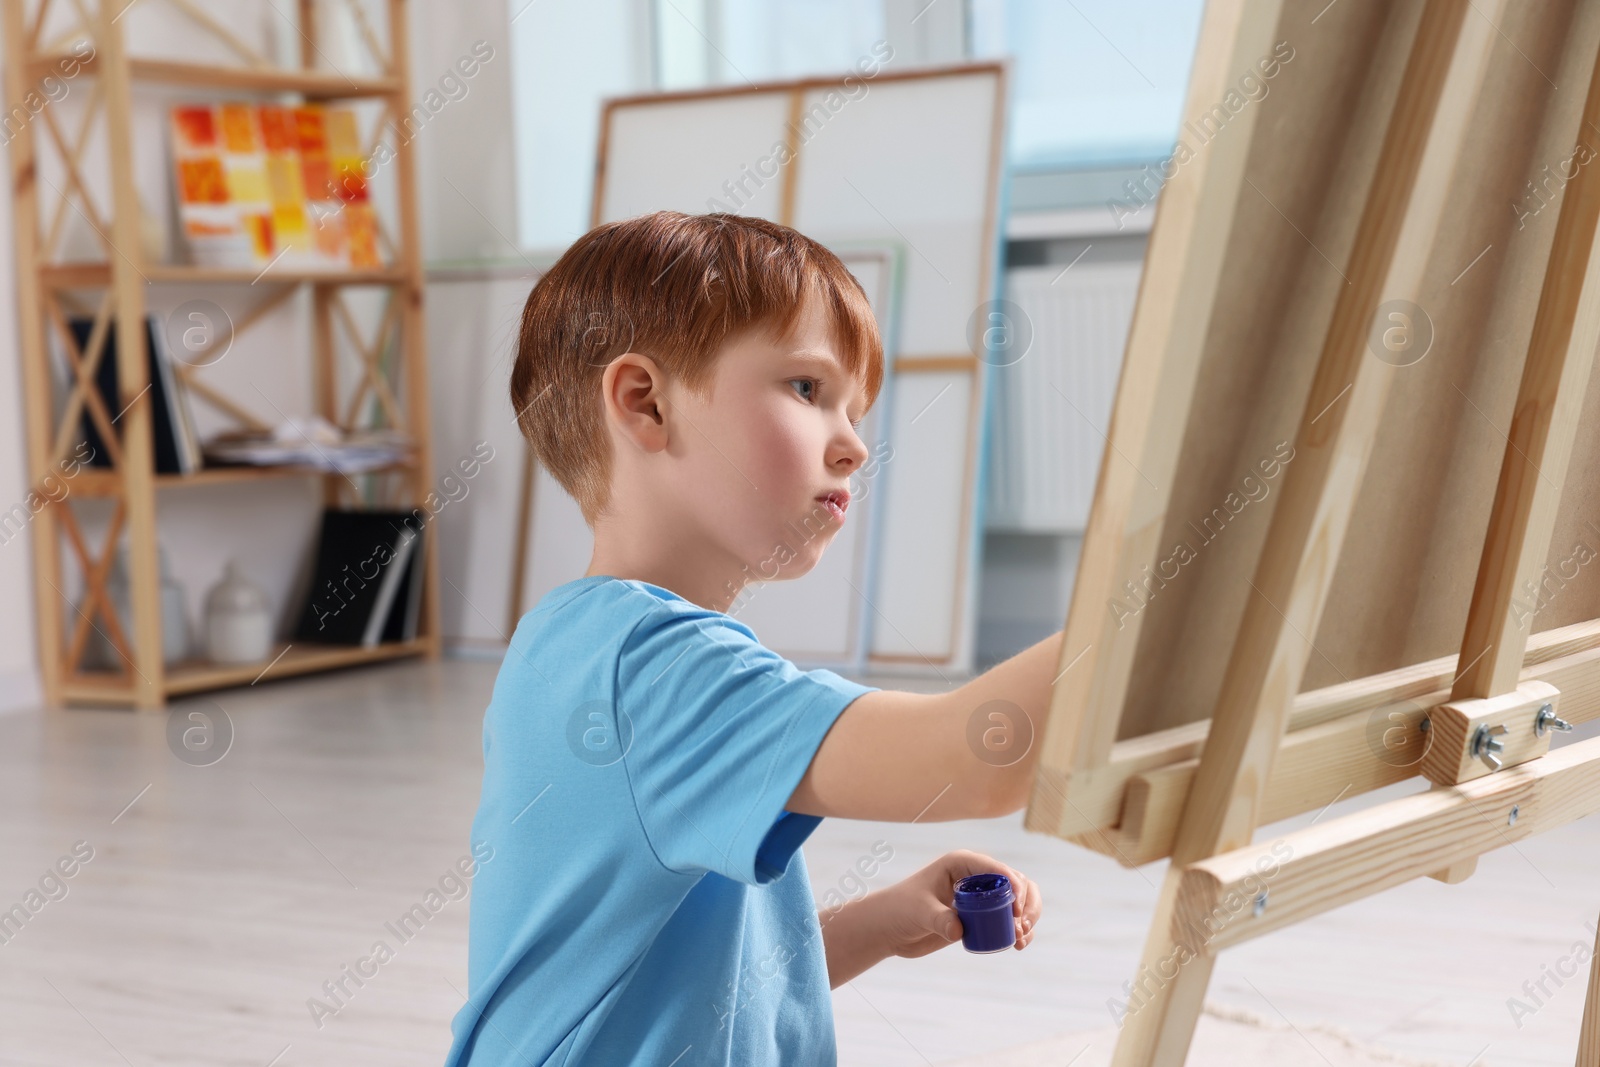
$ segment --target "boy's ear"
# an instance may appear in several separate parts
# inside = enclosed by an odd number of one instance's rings
[[[602,384],[604,404],[608,421],[643,451],[656,452],[666,448],[669,436],[661,406],[664,401],[665,374],[656,362],[646,355],[629,352],[612,359],[603,373]]]

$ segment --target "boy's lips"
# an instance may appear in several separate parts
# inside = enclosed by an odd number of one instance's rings
[[[843,521],[850,499],[850,493],[844,489],[823,494],[814,499],[823,504],[838,520]]]

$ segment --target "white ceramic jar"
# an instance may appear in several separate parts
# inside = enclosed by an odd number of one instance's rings
[[[215,663],[234,664],[257,662],[268,657],[272,646],[272,620],[265,592],[242,576],[235,561],[229,560],[223,577],[209,592],[206,599],[205,640],[208,657]]]

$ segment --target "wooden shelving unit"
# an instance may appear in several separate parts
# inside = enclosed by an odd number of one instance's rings
[[[379,224],[387,263],[381,269],[341,272],[210,268],[146,261],[140,236],[139,200],[133,181],[132,98],[144,83],[212,90],[215,96],[294,94],[304,101],[373,100],[382,103],[379,133],[407,113],[408,51],[406,0],[383,0],[388,27],[386,46],[362,15],[363,38],[381,74],[351,76],[318,67],[316,0],[298,0],[300,69],[283,69],[250,49],[202,7],[204,0],[168,0],[170,14],[187,17],[244,61],[238,66],[129,56],[124,38],[128,0],[74,0],[68,9],[76,24],[42,43],[53,0],[0,0],[4,18],[6,106],[17,107],[80,39],[90,39],[95,50],[73,79],[93,94],[76,141],[70,141],[47,106],[24,125],[9,146],[30,483],[38,491],[77,441],[76,428],[57,424],[49,337],[53,332],[67,356],[66,422],[101,404],[91,382],[105,346],[81,352],[65,326],[67,314],[85,311],[114,322],[122,407],[108,446],[112,469],[80,468],[67,495],[33,517],[36,616],[45,695],[51,706],[77,703],[159,709],[170,696],[412,655],[438,658],[440,643],[437,549],[431,529],[424,537],[422,608],[417,638],[366,648],[280,643],[266,662],[237,666],[197,662],[163,666],[156,533],[158,491],[294,477],[320,478],[324,504],[334,507],[366,505],[349,478],[302,467],[206,468],[192,475],[155,474],[144,326],[148,286],[252,285],[270,294],[233,321],[235,335],[260,320],[304,286],[311,290],[314,391],[321,416],[349,431],[370,389],[391,428],[408,432],[417,444],[412,461],[378,471],[403,501],[422,501],[433,480],[415,164],[408,137],[393,137],[397,212],[395,236]],[[63,262],[54,257],[66,201],[94,227],[106,254],[96,262]],[[88,200],[81,164],[85,142],[97,131],[106,138],[111,204],[104,216]],[[389,297],[375,338],[362,339],[342,297],[353,286],[382,287]],[[190,393],[246,427],[263,428],[262,420],[203,380],[201,368],[175,367]],[[131,624],[125,633],[106,591],[108,569],[123,531],[128,537]],[[78,498],[114,501],[103,545],[92,551],[73,511]],[[44,144],[54,151],[69,178],[62,189],[46,189],[57,218],[44,225],[38,164]],[[80,667],[90,626],[100,629],[118,651],[122,669],[94,671]],[[340,327],[364,365],[353,397],[342,400],[337,368]],[[85,593],[81,606],[66,601],[62,571],[63,541],[81,568]],[[386,375],[380,359],[392,331],[398,331],[397,360]]]

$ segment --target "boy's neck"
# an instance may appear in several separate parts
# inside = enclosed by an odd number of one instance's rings
[[[727,612],[743,589],[747,579],[747,569],[742,566],[725,574],[727,568],[709,565],[702,554],[687,552],[676,553],[622,552],[607,544],[597,531],[595,548],[585,576],[605,575],[623,579],[643,581],[667,590],[700,607],[719,612]],[[681,558],[661,558],[676,555]]]

